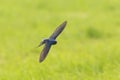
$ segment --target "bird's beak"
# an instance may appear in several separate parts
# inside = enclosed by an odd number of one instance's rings
[[[40,42],[41,43],[37,46],[39,47],[42,46],[45,42],[44,41]]]

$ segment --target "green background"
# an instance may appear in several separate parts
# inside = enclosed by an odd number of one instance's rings
[[[0,80],[120,80],[120,0],[44,0],[0,0]],[[41,51],[43,47],[36,48],[42,39],[49,37],[51,33],[55,30],[55,28],[65,20],[67,20],[68,23],[63,33],[57,38],[58,44],[52,47],[47,57],[43,63],[39,63],[39,56]]]

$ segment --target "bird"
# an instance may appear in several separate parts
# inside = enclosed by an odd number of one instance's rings
[[[51,46],[57,44],[57,43],[56,39],[59,35],[64,29],[67,23],[67,21],[64,21],[63,23],[59,25],[48,39],[43,39],[38,46],[39,47],[43,45],[44,43],[44,46],[43,51],[42,49],[39,59],[40,64],[42,62],[43,62],[48,54],[49,50],[50,50]]]

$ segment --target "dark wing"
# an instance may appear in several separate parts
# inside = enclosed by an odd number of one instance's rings
[[[49,38],[52,39],[56,39],[57,36],[62,32],[65,27],[67,23],[67,21],[64,21],[61,25],[60,24]]]
[[[42,62],[46,57],[51,47],[51,44],[48,44],[46,43],[43,50],[42,51],[40,55],[39,63],[40,62]]]

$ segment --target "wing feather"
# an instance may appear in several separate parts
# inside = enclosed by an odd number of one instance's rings
[[[52,39],[56,39],[58,35],[62,32],[65,27],[67,23],[67,21],[64,21],[61,25],[60,24],[49,38]]]
[[[40,55],[39,63],[40,62],[42,62],[46,57],[51,47],[51,45],[47,43],[46,43]]]

